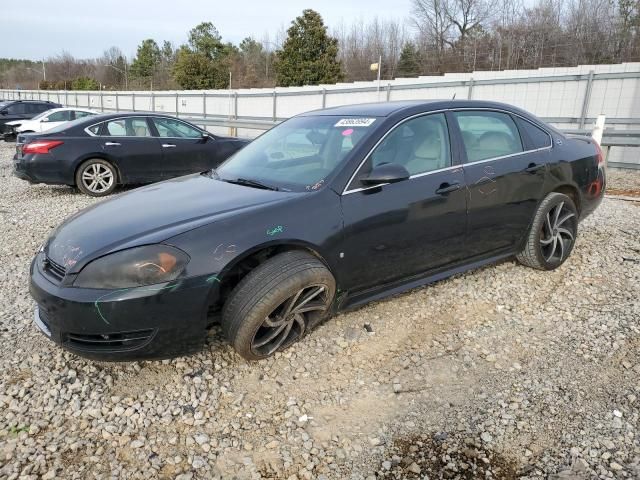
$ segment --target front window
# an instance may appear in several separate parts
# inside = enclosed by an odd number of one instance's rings
[[[167,118],[157,117],[152,117],[152,120],[157,130],[160,137],[167,138],[202,138],[203,132],[183,122]]]
[[[48,121],[51,122],[65,122],[71,120],[71,112],[67,110],[62,110],[64,111],[60,111],[52,113],[48,116]]]
[[[217,171],[222,180],[248,179],[285,190],[302,191],[316,190],[324,184],[326,178],[336,171],[354,147],[368,135],[376,125],[376,118],[346,118],[335,116],[309,116],[293,118],[273,128],[242,149],[221,166]]]

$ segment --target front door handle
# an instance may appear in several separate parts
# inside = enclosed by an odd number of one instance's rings
[[[174,148],[177,146],[174,144],[162,144],[162,147],[165,148]]]
[[[540,164],[530,163],[526,169],[525,167],[525,172],[532,173],[534,173],[544,168],[544,164]]]
[[[105,142],[104,146],[120,146],[121,144],[117,142]]]
[[[461,185],[457,182],[448,183],[446,182],[441,184],[439,188],[434,192],[437,194],[443,195],[457,190],[461,188]]]

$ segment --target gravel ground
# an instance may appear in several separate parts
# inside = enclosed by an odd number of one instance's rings
[[[364,479],[369,478],[557,478],[640,478],[640,324],[640,202],[606,199],[596,213],[583,222],[573,257],[558,271],[543,273],[507,261],[338,316],[296,346],[268,360],[249,364],[238,357],[214,332],[206,352],[169,361],[120,364],[95,363],[66,353],[46,340],[32,324],[33,305],[27,289],[28,264],[37,247],[62,219],[95,201],[65,187],[31,186],[11,176],[12,145],[0,144],[1,287],[0,314],[0,479],[31,478],[195,479],[204,478]],[[628,173],[624,188],[640,189],[640,173]]]

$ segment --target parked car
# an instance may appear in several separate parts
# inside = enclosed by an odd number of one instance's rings
[[[37,304],[34,321],[46,336],[63,347],[86,357],[108,360],[169,357],[200,349],[212,322],[219,319],[224,335],[242,357],[253,360],[267,357],[297,341],[334,313],[513,256],[523,265],[549,271],[565,263],[573,248],[580,222],[600,204],[606,184],[602,152],[593,139],[568,137],[523,110],[500,103],[450,100],[371,104],[338,107],[299,115],[271,129],[214,170],[137,189],[92,206],[61,224],[37,253],[31,267],[30,291]]]
[[[7,132],[6,126],[7,122],[18,120],[30,119],[43,112],[51,109],[61,107],[62,105],[48,101],[28,100],[14,100],[16,101],[11,101],[0,103],[0,134],[3,134]]]
[[[73,107],[63,107],[61,108],[54,108],[43,112],[30,119],[6,122],[5,132],[4,137],[5,141],[10,141],[15,139],[18,133],[40,133],[61,125],[66,122],[89,116],[97,115],[100,113],[91,110]]]
[[[164,115],[129,113],[94,115],[70,122],[41,134],[19,134],[16,146],[16,153],[14,157],[14,175],[33,183],[62,184],[76,186],[85,194],[93,196],[110,195],[117,185],[150,183],[196,172],[210,170],[248,143],[248,140],[213,135],[183,120]]]

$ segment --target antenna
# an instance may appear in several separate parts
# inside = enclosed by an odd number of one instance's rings
[[[455,92],[452,97],[452,100],[455,100],[457,92]]]

